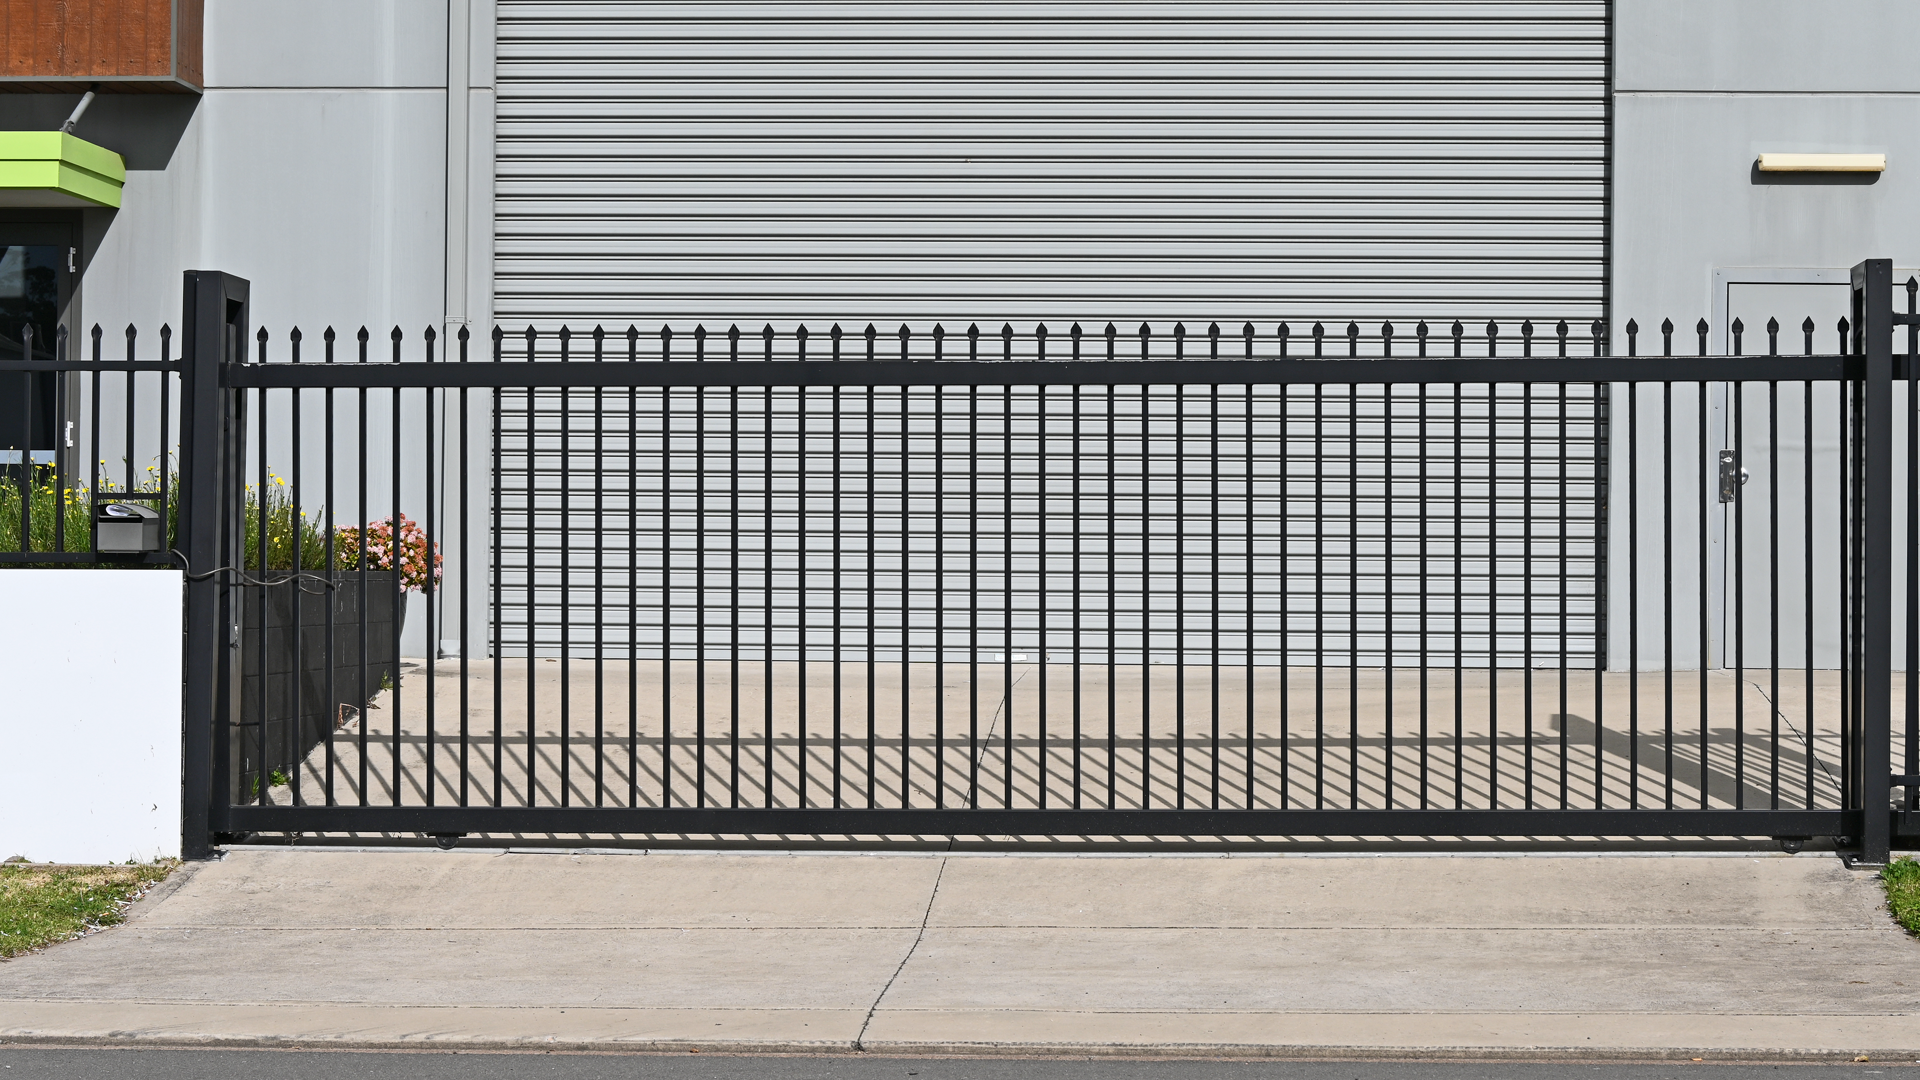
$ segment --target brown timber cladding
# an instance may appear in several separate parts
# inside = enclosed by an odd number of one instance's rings
[[[117,92],[197,93],[202,87],[202,35],[204,0],[0,0],[0,56],[5,58],[0,72],[0,92],[76,92],[84,83],[103,82],[102,89]]]

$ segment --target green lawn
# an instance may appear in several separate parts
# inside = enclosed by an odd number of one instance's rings
[[[60,866],[19,863],[0,864],[0,958],[10,957],[57,942],[71,939],[91,929],[119,923],[130,900],[167,876],[179,863],[169,860],[145,865],[115,866]]]
[[[1890,909],[1895,919],[1911,933],[1920,935],[1920,862],[1911,857],[1902,857],[1891,861],[1881,874],[1886,889]]]

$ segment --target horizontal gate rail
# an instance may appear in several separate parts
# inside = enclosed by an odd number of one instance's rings
[[[1860,812],[1839,810],[1451,810],[1410,808],[1387,810],[1119,810],[778,808],[444,807],[380,807],[236,806],[229,812],[231,828],[260,832],[379,832],[535,834],[541,833],[747,835],[1119,837],[1138,836],[1301,837],[1323,836],[1558,837],[1834,836],[1858,832]]]
[[[1107,385],[1382,385],[1832,380],[1857,378],[1863,364],[1853,355],[1751,357],[1414,359],[1059,361],[722,361],[650,363],[613,362],[391,363],[336,365],[279,363],[231,365],[222,374],[227,387],[247,389],[471,388],[784,387]]]

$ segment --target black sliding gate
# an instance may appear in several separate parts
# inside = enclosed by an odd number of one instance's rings
[[[240,832],[925,837],[1227,838],[1321,836],[1833,837],[1871,862],[1914,828],[1916,616],[1913,315],[1893,315],[1889,262],[1857,267],[1853,316],[1819,353],[1812,324],[1734,331],[1732,356],[1708,355],[1707,334],[1628,332],[1628,356],[1605,355],[1603,327],[1297,327],[975,332],[494,333],[490,341],[249,334],[243,281],[189,274],[180,555],[188,564],[189,848]],[[1895,324],[1909,326],[1907,357],[1892,354]]]

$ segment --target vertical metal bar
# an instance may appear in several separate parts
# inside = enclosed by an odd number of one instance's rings
[[[1920,684],[1920,626],[1920,279],[1910,276],[1905,285],[1908,309],[1907,372],[1907,392],[1905,428],[1907,451],[1907,520],[1904,540],[1907,559],[1905,597],[1906,631],[1904,771],[1910,778],[1920,773]],[[1920,784],[1910,779],[1904,786],[1904,809],[1910,812],[1920,809]]]
[[[729,530],[726,545],[729,575],[728,637],[729,641],[729,746],[728,803],[730,808],[739,808],[741,734],[740,687],[742,611],[740,585],[740,567],[742,548],[740,501],[741,473],[739,431],[742,420],[738,385],[728,387],[729,405],[727,423],[729,464],[728,477]]]
[[[797,805],[804,808],[808,805],[808,655],[810,644],[809,580],[811,568],[809,562],[810,514],[811,504],[808,473],[808,451],[809,403],[807,386],[804,382],[796,387],[797,432],[796,447],[796,511],[795,520],[798,574],[797,579],[797,676],[798,688],[796,726]],[[797,332],[797,352],[801,360],[805,359],[805,327]]]
[[[979,637],[980,617],[979,558],[981,543],[979,520],[980,471],[979,466],[979,386],[969,384],[967,401],[968,481],[968,583],[967,594],[968,616],[968,672],[969,692],[967,809],[979,808],[979,770],[981,755],[979,736],[979,679],[980,657]]]
[[[1322,383],[1314,384],[1313,407],[1314,563],[1314,726],[1314,809],[1325,809],[1324,787],[1325,777],[1325,607],[1325,535],[1324,490],[1325,479],[1324,440],[1325,401]],[[1321,324],[1315,323],[1316,356],[1320,350]]]
[[[1151,716],[1151,632],[1153,580],[1151,528],[1152,482],[1149,462],[1153,455],[1152,428],[1149,412],[1151,387],[1144,384],[1140,387],[1138,486],[1139,495],[1140,593],[1141,628],[1140,633],[1141,695],[1141,807],[1151,807],[1152,745]],[[1143,360],[1147,352],[1143,335]]]
[[[593,425],[594,485],[593,503],[594,525],[593,579],[594,689],[594,806],[599,807],[605,805],[605,602],[604,574],[605,554],[605,518],[604,433],[605,422],[603,385],[596,383],[593,393],[592,418]],[[604,364],[605,330],[597,323],[592,332],[594,364]]]
[[[832,517],[833,523],[832,556],[833,579],[832,592],[832,639],[833,647],[832,672],[832,778],[833,808],[842,807],[843,763],[843,594],[842,537],[845,531],[842,505],[842,480],[845,470],[842,442],[842,411],[841,387],[836,383],[832,391]],[[834,329],[834,359],[838,359],[839,329],[837,324]]]
[[[1383,602],[1384,638],[1383,659],[1384,729],[1382,771],[1385,808],[1392,809],[1394,805],[1394,767],[1395,745],[1394,716],[1394,622],[1395,618],[1394,573],[1394,468],[1393,449],[1394,385],[1382,385],[1383,541]],[[1389,323],[1383,337],[1390,351],[1391,329]]]
[[[934,472],[934,494],[932,539],[934,546],[934,757],[933,769],[934,808],[945,809],[946,691],[945,677],[947,612],[946,588],[948,537],[947,495],[945,465],[947,454],[945,407],[948,391],[946,386],[936,384],[932,389],[934,406],[932,463]],[[935,360],[939,361],[943,334],[935,327]]]
[[[1431,454],[1429,441],[1428,384],[1422,381],[1417,389],[1418,435],[1418,545],[1419,705],[1418,807],[1423,810],[1430,808],[1430,676],[1429,541],[1431,530],[1431,514],[1428,465]],[[1425,357],[1427,329],[1424,320],[1419,326],[1420,354]]]
[[[1534,695],[1533,646],[1534,628],[1533,589],[1533,384],[1529,382],[1522,385],[1522,471],[1521,475],[1522,553],[1522,580],[1523,738],[1524,806],[1529,809],[1534,808]],[[1523,324],[1523,334],[1530,340],[1530,321]]]
[[[1174,569],[1171,579],[1174,596],[1173,655],[1175,689],[1175,717],[1174,808],[1186,809],[1185,795],[1187,767],[1186,744],[1186,612],[1185,599],[1187,588],[1186,525],[1186,386],[1183,382],[1175,386],[1174,445],[1175,468],[1172,500],[1175,532]],[[1176,325],[1176,360],[1183,344],[1180,325]]]
[[[88,399],[90,408],[89,431],[88,488],[89,550],[98,550],[97,512],[93,500],[101,493],[101,459],[100,454],[102,373],[99,366],[102,362],[103,330],[96,323],[91,331],[93,369],[90,374]],[[183,367],[183,409],[187,404],[184,371]],[[183,419],[183,456],[188,423]],[[186,543],[184,535],[178,539],[181,544]],[[21,550],[25,551],[26,547],[23,540]],[[164,478],[164,462],[162,472]]]
[[[335,738],[343,716],[335,679],[337,647],[335,617],[340,605],[337,594],[343,579],[335,550],[337,527],[335,516],[335,390],[330,387],[323,391],[324,436],[323,441],[323,507],[325,514],[322,568],[329,586],[325,598],[323,665],[324,702],[327,710],[324,720],[325,742],[324,804],[330,806],[337,805],[336,792],[337,752]],[[334,363],[335,333],[330,325],[323,333],[323,363]]]
[[[1813,380],[1805,380],[1803,384],[1803,459],[1803,561],[1802,572],[1804,621],[1805,736],[1804,789],[1803,806],[1811,810],[1815,804],[1815,725],[1814,669],[1815,589],[1813,537],[1815,508],[1813,465]],[[1812,352],[1812,319],[1808,317],[1805,323],[1808,355]]]
[[[1464,809],[1465,775],[1464,724],[1465,617],[1466,540],[1465,501],[1466,461],[1464,448],[1465,408],[1465,385],[1456,383],[1449,386],[1453,438],[1452,455],[1453,594],[1452,599],[1454,691],[1453,710],[1453,809]],[[1452,332],[1454,356],[1459,356],[1462,349],[1462,327],[1456,320]]]
[[[259,577],[254,593],[259,597],[260,620],[255,638],[258,650],[258,719],[254,726],[257,755],[255,762],[253,801],[264,806],[270,802],[271,780],[269,754],[270,707],[269,674],[272,657],[269,651],[267,626],[273,612],[267,584],[270,550],[269,528],[273,507],[270,485],[268,426],[269,392],[262,387],[254,395],[258,406],[257,429],[258,447],[256,513],[257,556],[254,567]],[[268,334],[263,326],[257,333],[257,363],[265,365]],[[131,487],[131,453],[127,459],[126,489]],[[244,569],[248,561],[243,557],[237,564]],[[395,786],[397,791],[398,771],[396,767]]]
[[[526,387],[524,511],[527,531],[525,616],[526,620],[526,749],[527,755],[526,806],[537,805],[537,764],[538,758],[536,692],[537,685],[538,579],[538,529],[537,480],[539,456],[537,414],[538,387]],[[526,361],[531,364],[536,358],[537,331],[530,325],[525,331]]]
[[[1628,689],[1629,723],[1628,757],[1628,809],[1639,809],[1640,762],[1639,631],[1639,476],[1638,463],[1640,452],[1638,413],[1641,383],[1628,383],[1627,459],[1628,471],[1628,634],[1629,656]],[[1604,673],[1596,671],[1596,679],[1600,679]]]
[[[866,516],[864,547],[866,574],[864,626],[867,649],[865,706],[866,714],[866,781],[865,806],[876,808],[877,754],[877,691],[876,670],[879,659],[877,648],[879,609],[877,598],[877,565],[879,554],[876,512],[879,484],[877,471],[876,450],[878,427],[876,388],[870,385],[866,387],[866,405],[863,420],[866,457],[863,487]],[[868,360],[872,360],[874,329],[870,323],[867,335]]]
[[[463,385],[458,392],[458,455],[459,510],[458,547],[460,552],[459,643],[460,788],[458,797],[460,807],[471,805],[470,706],[470,659],[473,643],[470,615],[470,568],[473,560],[469,529],[469,389]],[[469,361],[470,329],[462,325],[457,334],[459,363],[465,364]]]
[[[492,575],[490,604],[487,617],[492,658],[492,785],[490,806],[503,806],[504,766],[504,628],[503,624],[504,558],[502,547],[505,486],[502,469],[504,428],[504,388],[496,387],[492,391],[489,423],[492,455],[489,485]],[[490,333],[493,363],[503,363],[504,332],[497,324]],[[529,648],[527,663],[528,679],[532,677],[532,654]]]
[[[136,432],[137,426],[136,405],[137,373],[129,367],[124,376],[125,409],[126,413],[123,432],[124,472],[123,491],[130,492],[137,490],[135,476]],[[130,323],[126,332],[126,358],[129,365],[136,363],[135,346],[137,331]],[[57,452],[59,429],[56,422],[55,430],[47,434],[56,450],[54,460],[56,468],[61,455]],[[64,398],[56,393],[56,400],[64,409]],[[23,334],[31,333],[30,328],[23,328]],[[28,430],[28,443],[32,442],[30,430]],[[56,514],[56,522],[64,515]],[[56,545],[54,551],[64,550]]]
[[[1891,260],[1875,259],[1858,264],[1853,271],[1855,327],[1863,346],[1864,472],[1861,542],[1862,548],[1862,710],[1859,721],[1859,804],[1863,812],[1858,861],[1877,865],[1888,861],[1891,838],[1891,624],[1893,595],[1892,530],[1892,361]]]
[[[439,566],[435,511],[436,507],[435,460],[436,446],[434,412],[436,388],[427,387],[423,389],[424,436],[422,457],[424,497],[423,527],[425,546],[422,586],[426,627],[425,674],[425,801],[428,806],[436,805],[436,676],[440,647],[435,588]],[[437,332],[429,325],[423,333],[425,362],[434,363]]]
[[[397,387],[390,392],[390,441],[391,471],[389,536],[392,577],[393,622],[391,683],[392,737],[390,741],[391,801],[394,806],[400,805],[402,788],[401,750],[402,746],[401,655],[401,623],[406,591],[404,579],[404,547],[402,543],[401,485],[403,452],[401,439],[402,391]],[[390,331],[391,363],[400,363],[402,332],[397,325]],[[264,457],[266,448],[263,430],[262,453]]]
[[[1347,507],[1348,511],[1347,574],[1348,739],[1348,807],[1356,810],[1359,805],[1359,777],[1360,769],[1358,724],[1359,708],[1358,686],[1360,642],[1359,582],[1361,561],[1359,512],[1361,459],[1359,445],[1360,416],[1357,385],[1349,384],[1347,396]],[[1357,325],[1350,323],[1350,356],[1356,349]]]
[[[1011,808],[1013,795],[1014,749],[1013,727],[1015,716],[1013,664],[1014,649],[1013,524],[1013,387],[1003,386],[1002,425],[1002,529],[1001,560],[1003,595],[1002,625],[1003,629],[1003,778],[1002,807]]]
[[[1499,438],[1497,386],[1490,382],[1487,386],[1487,504],[1488,600],[1489,729],[1488,757],[1489,808],[1499,809],[1499,741],[1500,599],[1498,586],[1499,556]],[[1489,322],[1489,355],[1494,352],[1495,325]]]
[[[913,569],[912,523],[914,518],[911,487],[913,458],[909,404],[912,398],[912,385],[901,385],[897,390],[898,412],[896,490],[900,554],[899,618],[901,629],[900,754],[901,808],[911,807],[911,732],[910,728],[912,669],[911,665]],[[902,361],[908,360],[908,337],[901,337]],[[937,711],[938,691],[936,686],[935,698]]]
[[[1700,718],[1698,748],[1699,760],[1700,806],[1705,810],[1709,804],[1710,750],[1709,707],[1710,631],[1711,623],[1709,565],[1709,504],[1711,499],[1708,476],[1711,457],[1708,441],[1708,383],[1696,383],[1698,398],[1697,432],[1698,456],[1695,465],[1697,485],[1697,507],[1700,638],[1700,672],[1699,691]]]
[[[1783,708],[1780,697],[1780,560],[1779,555],[1781,506],[1779,488],[1780,477],[1778,380],[1768,383],[1768,454],[1769,650],[1770,683],[1769,702],[1769,809],[1779,809],[1781,804],[1781,786],[1780,721]]]
[[[1084,586],[1082,560],[1082,385],[1077,382],[1072,386],[1071,511],[1071,573],[1072,741],[1072,808],[1082,809],[1083,751],[1082,595]],[[1074,358],[1078,361],[1079,343],[1078,324],[1074,324]]]
[[[1220,805],[1221,712],[1220,663],[1220,609],[1223,599],[1221,590],[1220,549],[1222,543],[1220,505],[1219,386],[1209,387],[1210,481],[1210,524],[1209,541],[1211,580],[1209,610],[1211,618],[1211,661],[1210,665],[1211,737],[1209,757],[1211,769],[1210,807],[1217,810]]]
[[[69,455],[63,452],[70,442],[71,421],[68,416],[68,371],[64,368],[51,373],[55,405],[51,436],[54,450],[52,465],[53,481],[54,531],[53,550],[64,553],[67,549],[65,523],[69,506],[75,501],[70,493],[65,461]],[[64,365],[68,360],[68,330],[64,324],[55,328],[55,359]],[[135,442],[133,430],[129,424],[128,441],[130,459]],[[162,466],[166,463],[163,443],[160,452]],[[129,382],[133,380],[135,372],[129,371]],[[129,388],[129,400],[134,395]]]
[[[1567,383],[1561,382],[1556,385],[1556,407],[1558,426],[1556,457],[1558,484],[1556,515],[1557,519],[1559,564],[1557,605],[1559,613],[1558,642],[1559,693],[1558,708],[1560,733],[1559,742],[1559,805],[1562,810],[1570,807],[1570,781],[1569,746],[1571,725],[1569,716],[1568,667],[1570,656],[1568,611],[1571,592],[1569,574],[1569,535],[1571,524],[1568,502],[1568,486]],[[1595,679],[1600,677],[1600,647],[1596,637],[1595,650]],[[1566,338],[1562,321],[1560,339],[1560,353],[1564,358]],[[1601,720],[1596,709],[1595,725],[1597,730]],[[1596,742],[1596,767],[1599,760],[1599,748]]]
[[[1675,727],[1673,688],[1676,659],[1674,652],[1673,539],[1674,528],[1673,497],[1672,382],[1663,382],[1663,511],[1662,515],[1663,573],[1662,605],[1664,642],[1663,647],[1664,707],[1663,761],[1664,809],[1674,809],[1674,749]]]
[[[775,671],[776,512],[775,433],[775,388],[769,383],[763,390],[762,413],[762,517],[763,689],[763,807],[771,809],[774,804],[774,765],[777,748],[774,701]]]
[[[306,569],[305,550],[306,519],[302,490],[302,392],[292,388],[288,394],[290,401],[290,502],[289,523],[291,547],[290,556],[291,655],[292,659],[289,698],[296,736],[295,751],[300,757],[292,763],[290,781],[290,801],[295,805],[303,804],[302,775],[305,770],[307,723],[303,702],[307,674],[303,638],[302,596],[305,586],[300,574]],[[296,326],[289,333],[290,362],[299,364],[302,335]]]
[[[627,506],[627,532],[624,556],[627,582],[627,696],[628,710],[626,807],[638,806],[639,736],[638,692],[639,638],[639,501],[639,459],[638,386],[629,385],[627,395],[627,461],[625,495]],[[638,364],[637,347],[639,332],[636,325],[630,324],[627,332],[627,364]]]
[[[1279,809],[1291,808],[1291,740],[1290,721],[1291,683],[1290,674],[1292,553],[1293,518],[1290,468],[1292,453],[1291,431],[1293,386],[1283,383],[1277,387],[1280,420],[1278,473],[1280,554],[1279,565],[1279,638],[1278,663],[1280,684],[1279,744],[1280,748]],[[1283,353],[1286,345],[1286,324],[1282,323],[1281,336]]]
[[[1244,783],[1244,808],[1255,808],[1256,742],[1255,719],[1255,661],[1256,657],[1255,600],[1255,446],[1254,397],[1252,383],[1242,386],[1242,407],[1243,433],[1241,542],[1245,631],[1244,718],[1246,757]],[[1250,322],[1246,326],[1247,347],[1250,357],[1254,328]]]
[[[1732,510],[1734,532],[1733,606],[1734,728],[1734,805],[1736,809],[1745,809],[1745,651],[1745,581],[1744,474],[1734,484]],[[1732,382],[1728,389],[1733,401],[1732,415],[1733,433],[1731,444],[1736,453],[1736,463],[1744,458],[1744,383]],[[1736,342],[1735,350],[1737,356],[1740,348]]]
[[[1117,392],[1113,383],[1106,386],[1106,452],[1105,457],[1106,519],[1105,558],[1107,570],[1106,597],[1107,648],[1106,653],[1107,683],[1107,809],[1117,808],[1118,737],[1117,724],[1118,613],[1117,495],[1118,479],[1117,435]],[[1108,360],[1112,359],[1114,343],[1113,325],[1109,323],[1107,329]]]
[[[1035,549],[1036,559],[1036,617],[1037,629],[1035,658],[1038,666],[1038,696],[1036,752],[1037,805],[1044,810],[1048,804],[1049,710],[1049,614],[1048,581],[1050,525],[1049,471],[1048,467],[1050,424],[1053,394],[1051,385],[1035,386],[1037,429],[1035,465],[1036,483]],[[1039,346],[1044,360],[1044,329],[1042,325]]]

